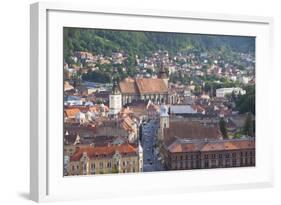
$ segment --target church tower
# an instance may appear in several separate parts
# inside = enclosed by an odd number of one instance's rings
[[[168,107],[164,104],[163,103],[160,107],[160,128],[162,128],[160,129],[169,128],[169,120]]]
[[[158,141],[162,141],[164,137],[164,128],[169,128],[169,120],[168,107],[164,104],[162,104],[160,108],[160,126],[158,134]]]
[[[109,115],[114,116],[118,114],[121,111],[122,107],[122,98],[121,93],[119,88],[118,83],[116,79],[114,79],[112,91],[110,95],[109,96]]]
[[[159,79],[163,79],[163,80],[165,83],[168,88],[168,81],[169,79],[167,75],[166,70],[165,71],[163,60],[160,64],[160,67],[158,77]]]

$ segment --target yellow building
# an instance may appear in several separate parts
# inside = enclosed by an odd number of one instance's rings
[[[114,144],[110,144],[107,146],[94,146],[82,147],[78,148],[75,152],[70,158],[70,160],[67,166],[67,175],[88,175],[97,174],[118,173],[141,172],[143,168],[143,153],[141,146],[135,147],[128,143],[124,144],[120,144],[116,145]]]

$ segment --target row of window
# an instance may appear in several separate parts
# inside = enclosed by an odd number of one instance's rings
[[[246,158],[240,158],[239,162],[236,158],[230,159],[224,159],[226,160],[220,159],[215,159],[209,160],[211,159],[205,159],[204,161],[204,165],[202,168],[206,168],[225,167],[246,166],[250,166],[255,164],[255,160],[253,157],[250,157]],[[184,163],[183,161],[177,162],[179,163],[174,163],[174,169],[192,169],[201,168],[202,164],[201,166],[201,160],[195,160],[188,163]]]
[[[254,151],[250,151],[246,152],[237,152],[221,154],[204,154],[204,159],[208,159],[225,158],[236,158],[238,156],[243,157],[254,156]],[[177,161],[178,160],[188,160],[199,159],[200,155],[196,154],[185,154],[187,155],[174,156],[173,159]]]
[[[87,166],[85,164],[82,166],[82,170],[81,170],[80,169],[78,165],[77,165],[76,170],[74,165],[72,168],[72,172],[71,170],[72,175],[79,175],[80,173],[80,171],[82,171],[82,174],[88,174]],[[111,167],[106,170],[98,170],[94,169],[88,170],[92,173],[90,174],[95,174],[99,173],[100,174],[104,174],[106,172],[110,173],[115,169],[110,169],[113,167]],[[121,172],[125,173],[128,172],[136,172],[136,167],[133,167],[129,168],[121,169]],[[114,168],[118,170],[118,168]]]
[[[102,168],[100,169],[104,168],[104,166],[108,168],[111,168],[112,167],[112,163],[110,162],[105,163],[101,162],[97,163],[91,163],[91,169],[95,169],[96,168],[96,164],[99,164],[99,168]],[[122,163],[123,167],[133,165],[134,167],[136,163],[134,159],[132,162],[128,161],[123,161]],[[72,169],[74,172],[75,168],[75,165],[72,165]],[[79,165],[76,165],[76,169],[79,169]],[[117,162],[116,166],[119,167],[119,162]]]
[[[237,160],[238,159],[231,159],[233,160],[227,159],[226,158],[224,165],[222,159],[216,160],[205,160],[204,163],[204,168],[224,167],[228,167],[245,166],[251,166],[255,164],[254,162],[254,158],[252,157],[248,158],[240,158],[239,163],[238,165]]]
[[[90,174],[94,175],[95,174],[99,174],[112,173],[112,170],[108,171],[109,172],[105,172],[102,170],[99,171],[95,170],[91,170]],[[124,169],[119,172],[124,173],[136,172],[138,170],[134,168],[131,169]],[[82,174],[80,172],[80,170],[75,170],[77,171],[74,171],[70,174],[74,175],[78,175]],[[82,172],[83,175],[85,175],[89,174],[85,168]]]

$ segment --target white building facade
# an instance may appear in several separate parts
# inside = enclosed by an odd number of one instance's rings
[[[115,80],[111,94],[109,96],[109,115],[113,116],[118,114],[121,111],[122,107],[122,96],[120,90],[119,90],[117,82]]]
[[[223,98],[227,96],[225,95],[231,95],[234,91],[234,95],[235,94],[239,95],[237,94],[245,95],[246,93],[246,91],[241,88],[231,87],[233,88],[222,88],[216,89],[216,97],[219,98]]]

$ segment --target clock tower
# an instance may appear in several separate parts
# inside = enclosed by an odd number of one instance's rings
[[[110,93],[109,98],[109,115],[114,116],[118,114],[122,108],[122,96],[116,79],[114,79],[111,95]]]

